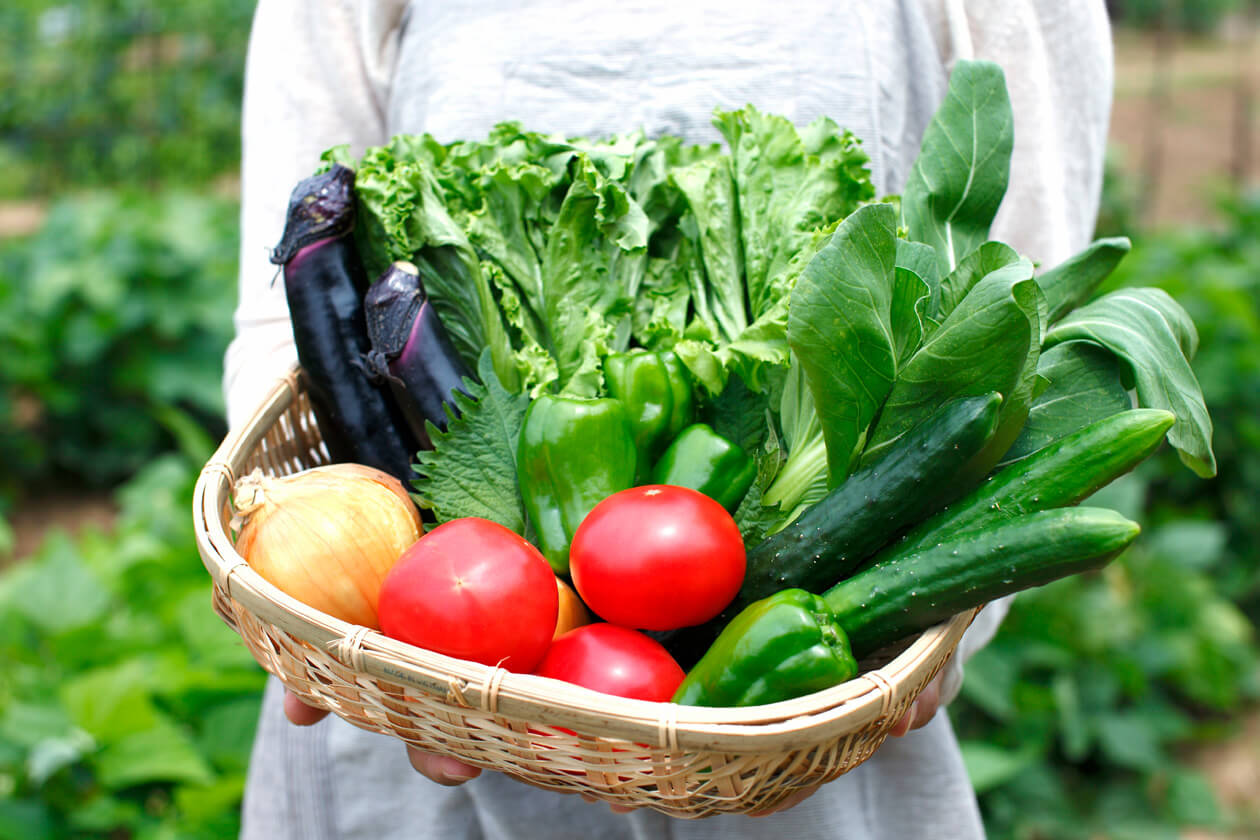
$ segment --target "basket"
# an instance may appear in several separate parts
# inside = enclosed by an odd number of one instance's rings
[[[195,489],[193,514],[199,551],[213,579],[213,608],[244,641],[260,665],[306,703],[329,710],[356,726],[551,790],[582,793],[619,805],[646,807],[680,818],[767,810],[797,790],[834,779],[870,757],[922,689],[946,663],[976,612],[968,611],[862,663],[863,673],[842,685],[789,701],[747,708],[700,708],[619,698],[548,679],[503,670],[426,651],[329,616],[291,598],[263,579],[235,551],[228,530],[233,480],[257,468],[274,475],[288,474],[329,461],[297,367],[276,384],[248,423],[225,440],[201,472]]]

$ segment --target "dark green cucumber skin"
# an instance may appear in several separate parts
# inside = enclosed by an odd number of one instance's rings
[[[968,531],[933,546],[874,565],[826,591],[822,596],[849,637],[854,653],[859,659],[890,643],[930,628],[954,615],[1012,593],[1042,585],[1065,576],[1101,568],[1131,543],[1141,528],[1109,508],[1071,507],[1025,514],[978,530]]]
[[[959,469],[984,447],[995,431],[1001,399],[996,392],[980,396],[960,398],[945,404],[923,423],[903,435],[877,463],[859,469],[787,527],[747,553],[745,579],[734,601],[716,618],[706,624],[656,636],[685,667],[696,661],[732,617],[749,604],[787,588],[795,587],[818,593],[846,577],[900,532],[946,504],[952,496],[968,489],[955,486]]]
[[[998,471],[966,496],[915,527],[901,539],[876,557],[877,563],[903,556],[953,535],[1002,518],[1078,504],[1115,479],[1131,470],[1155,451],[1175,418],[1170,412],[1153,409],[1131,409],[1095,422]]]

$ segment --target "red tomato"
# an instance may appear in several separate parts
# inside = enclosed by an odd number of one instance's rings
[[[434,528],[409,547],[387,575],[381,590],[378,610],[383,634],[439,653],[527,673],[538,664],[551,641],[558,615],[557,579],[543,556],[521,536],[490,520],[462,517]]]
[[[570,572],[576,589],[589,608],[608,622],[641,629],[668,630],[702,623],[717,615],[735,596],[744,580],[746,556],[738,526],[720,503],[697,491],[677,486],[649,485],[621,491],[600,502],[577,528],[570,549]]]
[[[668,702],[685,676],[683,670],[661,644],[641,632],[606,623],[597,623],[576,628],[563,634],[554,641],[535,671],[538,675],[561,680],[605,693],[629,698],[660,702]]]

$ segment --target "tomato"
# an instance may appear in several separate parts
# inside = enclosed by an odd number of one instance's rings
[[[684,671],[660,643],[640,632],[612,624],[596,623],[576,628],[563,634],[554,641],[535,671],[538,675],[561,680],[605,693],[629,698],[660,702],[668,702],[685,676]]]
[[[380,592],[379,613],[382,632],[393,638],[440,653],[525,673],[536,667],[551,642],[558,615],[558,593],[555,576],[542,554],[520,536],[491,520],[464,517],[439,525],[410,546],[387,575]]]
[[[578,593],[593,612],[609,622],[639,629],[668,630],[702,623],[716,616],[737,594],[745,573],[745,548],[737,525],[722,505],[702,493],[687,488],[664,485],[648,485],[621,491],[601,501],[577,528],[570,549],[571,575]]]

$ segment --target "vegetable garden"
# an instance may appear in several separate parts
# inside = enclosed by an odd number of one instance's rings
[[[260,669],[208,609],[209,584],[194,548],[188,516],[193,478],[221,434],[218,376],[230,325],[236,244],[234,204],[201,183],[148,196],[114,189],[54,201],[39,231],[0,242],[0,337],[0,411],[5,505],[19,504],[29,484],[113,488],[120,515],[112,529],[51,535],[0,577],[0,661],[0,837],[223,836],[233,832],[261,680]],[[1215,795],[1211,779],[1189,761],[1194,745],[1230,739],[1260,690],[1252,622],[1260,610],[1260,534],[1254,508],[1260,485],[1260,365],[1260,203],[1240,190],[1221,201],[1214,227],[1147,234],[1130,230],[1135,244],[1094,295],[1118,299],[1157,287],[1193,318],[1201,340],[1192,364],[1215,425],[1216,479],[1202,482],[1167,448],[1089,500],[1142,524],[1144,533],[1107,569],[1021,594],[997,639],[970,663],[962,695],[950,708],[992,837],[1176,837],[1195,828],[1248,833],[1258,817]],[[808,505],[826,493],[827,454],[856,444],[830,445],[842,423],[824,416],[815,429],[785,429],[790,481],[779,486],[764,468],[749,486],[758,502],[773,494]],[[580,339],[563,345],[551,364],[520,340],[530,335],[526,307],[496,359],[483,359],[472,397],[485,400],[513,369],[528,382],[558,375],[579,384],[595,370]],[[650,273],[656,310],[632,314],[631,323],[671,330],[671,286]],[[737,339],[759,315],[741,323],[716,289],[707,333]],[[459,483],[433,469],[426,478],[437,515],[457,518],[466,503],[438,490]],[[733,358],[742,373],[765,361],[745,342],[710,365],[693,364],[718,376]],[[1106,364],[1087,355],[1057,362],[1105,381]],[[803,433],[819,436],[813,462],[791,461]],[[478,422],[470,397],[451,441]],[[713,428],[746,440],[761,433],[721,421]],[[824,372],[802,366],[796,399]],[[859,212],[863,237],[877,237],[880,219]],[[1181,460],[1201,464],[1205,451],[1182,445]],[[756,518],[736,501],[736,519],[745,525]],[[1094,258],[1106,258],[1110,240],[1103,237]],[[784,523],[767,521],[754,526],[768,533]],[[0,550],[11,534],[0,521]],[[512,278],[493,277],[500,291]],[[881,445],[878,430],[864,445]]]

